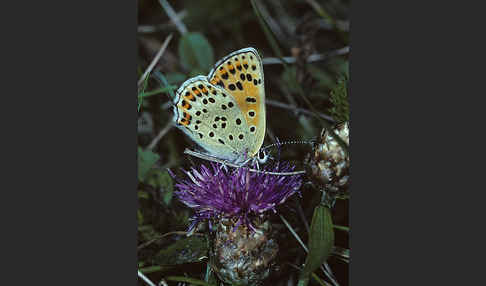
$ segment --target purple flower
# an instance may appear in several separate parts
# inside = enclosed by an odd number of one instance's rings
[[[182,202],[189,207],[194,209],[196,213],[193,217],[193,222],[189,228],[189,232],[201,221],[218,217],[237,218],[237,225],[244,224],[254,230],[251,220],[252,217],[258,216],[269,210],[276,212],[275,207],[283,203],[291,196],[298,191],[301,185],[301,175],[278,175],[252,172],[245,168],[226,168],[220,164],[212,163],[209,168],[201,164],[199,171],[192,167],[190,171],[185,171],[189,179],[176,179],[176,188],[178,189],[175,193]],[[273,167],[267,167],[261,171],[284,172],[291,172],[295,168],[287,164],[280,163]]]

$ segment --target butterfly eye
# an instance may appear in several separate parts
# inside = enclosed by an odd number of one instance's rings
[[[258,153],[258,161],[263,164],[269,159],[269,155],[263,150]]]
[[[264,151],[260,152],[259,153],[259,159],[262,160],[266,157],[265,156]]]

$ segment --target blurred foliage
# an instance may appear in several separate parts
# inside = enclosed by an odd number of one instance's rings
[[[159,158],[159,155],[150,151],[146,150],[142,150],[139,146],[138,151],[138,179],[143,182],[145,178],[151,168]]]
[[[207,255],[208,249],[208,239],[204,236],[191,236],[180,240],[174,243],[165,249],[158,252],[154,259],[155,263],[163,265],[166,264],[172,265],[188,263],[195,262],[199,262],[201,258]]]
[[[186,169],[199,160],[183,155],[184,148],[194,148],[194,143],[175,128],[163,130],[172,119],[171,100],[180,84],[190,77],[208,73],[217,60],[231,52],[249,46],[256,48],[265,60],[278,58],[279,54],[294,60],[286,65],[271,63],[264,65],[267,106],[267,132],[264,145],[274,143],[277,138],[281,141],[294,140],[310,140],[318,137],[325,123],[323,118],[311,115],[314,111],[331,117],[338,121],[349,120],[348,83],[348,52],[326,57],[327,54],[349,45],[349,0],[320,1],[314,0],[254,0],[255,10],[250,1],[243,0],[167,1],[188,32],[182,33],[158,0],[139,0],[138,5],[138,78],[142,75],[169,34],[173,34],[172,40],[150,74],[139,87],[138,180],[138,255],[139,267],[156,285],[162,278],[170,285],[177,285],[177,281],[185,281],[186,285],[208,282],[214,285],[220,284],[207,268],[207,242],[205,236],[184,236],[192,211],[174,197],[175,185],[166,169],[170,168],[177,176],[181,176],[180,168]],[[342,196],[328,214],[330,225],[334,225],[333,240],[336,251],[322,256],[322,248],[330,252],[329,242],[325,243],[330,231],[322,232],[323,220],[315,221],[314,217],[319,205],[321,191],[307,184],[301,188],[302,198],[294,198],[279,208],[297,234],[309,244],[310,254],[306,255],[301,246],[277,216],[270,218],[276,231],[280,249],[279,256],[280,271],[276,271],[270,279],[272,285],[288,285],[289,278],[297,282],[302,270],[288,265],[308,265],[306,258],[318,261],[304,269],[314,279],[308,281],[310,285],[334,285],[328,273],[308,268],[319,264],[319,260],[326,259],[339,285],[348,285],[349,244],[348,239],[348,196]],[[304,159],[312,149],[311,145],[284,145],[278,155],[275,149],[271,156],[292,162],[302,171]],[[147,148],[161,132],[165,132],[152,148]],[[202,224],[196,231],[204,234],[208,227]],[[281,108],[271,102],[281,103],[292,108]],[[320,55],[322,59],[310,60],[312,56]]]
[[[147,184],[150,185],[156,189],[163,189],[163,198],[162,196],[163,201],[167,206],[170,205],[172,198],[174,189],[173,182],[170,176],[167,171],[162,171],[159,169],[154,169],[149,171],[146,181]]]
[[[179,57],[182,67],[187,70],[191,70],[190,75],[193,76],[201,74],[207,74],[214,64],[214,53],[212,47],[207,40],[202,34],[198,33],[189,33],[191,32],[185,34],[180,38],[178,47]]]
[[[347,78],[344,76],[340,76],[337,81],[337,85],[331,90],[330,95],[330,100],[333,105],[329,108],[329,112],[337,122],[349,121],[349,105],[347,89]]]

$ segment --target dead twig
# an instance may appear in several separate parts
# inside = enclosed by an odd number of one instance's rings
[[[299,112],[308,115],[316,116],[316,114],[320,117],[324,119],[334,123],[335,121],[331,116],[321,113],[317,112],[317,113],[312,112],[308,110],[290,105],[273,100],[267,99],[266,100],[266,104],[277,107],[291,110]]]
[[[307,63],[326,60],[327,59],[331,57],[348,54],[350,49],[347,45],[346,47],[341,48],[330,52],[325,54],[314,54],[310,55],[307,59]],[[279,58],[273,57],[267,57],[262,60],[262,61],[264,65],[275,64],[282,64],[282,62]],[[296,63],[297,58],[293,57],[283,57],[283,59],[286,63],[291,64]]]
[[[150,143],[147,147],[147,150],[152,150],[162,138],[162,137],[168,133],[173,126],[172,122],[169,122],[157,135]]]
[[[137,28],[138,33],[152,33],[164,30],[164,29],[175,26],[174,22],[172,20],[166,23],[155,25],[139,25]],[[187,10],[183,10],[176,14],[176,17],[180,20],[184,19],[188,14]]]
[[[173,232],[169,232],[157,237],[150,240],[144,243],[140,244],[137,248],[137,250],[140,250],[157,241],[169,235],[174,235],[172,234],[179,235],[186,235],[189,233],[185,231],[171,231]],[[204,234],[200,233],[193,233],[192,235],[204,236]]]
[[[185,25],[177,15],[177,14],[167,0],[159,0],[160,5],[161,5],[167,14],[168,16],[175,25],[178,30],[182,35],[188,32],[188,31]]]
[[[165,51],[169,43],[172,38],[172,34],[170,34],[165,40],[155,57],[154,57],[152,61],[143,74],[140,78],[138,82],[138,86],[140,86],[144,81],[144,80],[146,77],[152,70],[162,55]]]

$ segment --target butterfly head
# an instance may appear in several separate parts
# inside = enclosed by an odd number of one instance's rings
[[[262,147],[258,153],[256,157],[256,159],[257,159],[259,163],[263,164],[267,162],[267,161],[270,157],[270,156]]]

